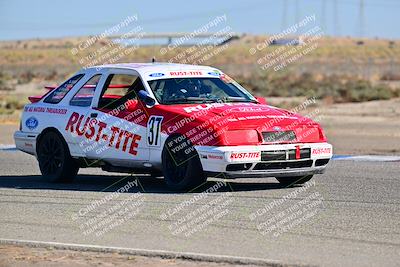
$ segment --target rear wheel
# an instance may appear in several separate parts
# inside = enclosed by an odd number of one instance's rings
[[[77,174],[79,169],[79,165],[71,156],[67,145],[60,135],[54,132],[48,132],[40,138],[37,149],[37,156],[39,164],[40,169],[44,180],[50,182],[69,182],[73,180]]]
[[[276,178],[279,182],[281,184],[285,186],[295,185],[296,184],[303,184],[309,181],[314,176],[312,175],[308,175],[306,176],[286,177],[276,177]]]
[[[169,138],[165,143],[162,154],[162,162],[164,178],[165,182],[170,189],[177,191],[192,189],[204,183],[207,178],[203,171],[199,156],[197,152],[188,139],[181,135]]]

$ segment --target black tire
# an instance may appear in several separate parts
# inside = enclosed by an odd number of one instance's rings
[[[160,177],[164,176],[163,175],[162,171],[155,170],[150,172],[150,177],[155,178]]]
[[[71,156],[67,145],[63,139],[58,133],[54,132],[48,132],[40,137],[37,148],[37,158],[39,163],[39,167],[42,174],[43,179],[48,182],[71,182],[76,176],[78,172],[79,168],[78,164]]]
[[[286,177],[276,177],[276,178],[279,182],[281,184],[285,186],[289,186],[294,185],[303,184],[307,182],[312,179],[313,175],[308,175],[306,176]]]
[[[192,145],[189,140],[181,136],[175,136],[167,139],[162,152],[162,161],[164,180],[166,184],[171,190],[178,191],[191,190],[206,182],[207,178],[203,170],[198,153]]]

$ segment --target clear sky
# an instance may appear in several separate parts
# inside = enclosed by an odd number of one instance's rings
[[[147,33],[171,32],[190,32],[207,22],[216,15],[227,14],[227,23],[235,32],[242,33],[265,34],[279,33],[284,28],[293,24],[296,20],[312,14],[316,14],[316,23],[329,35],[375,37],[400,39],[400,0],[251,0],[244,1],[234,0],[164,0],[160,1],[154,0],[116,0],[112,1],[70,0],[65,1],[51,0],[0,0],[0,40],[10,40],[38,38],[76,36],[97,34],[114,25],[130,15],[138,15],[138,22]]]

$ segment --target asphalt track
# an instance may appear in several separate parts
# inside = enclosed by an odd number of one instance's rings
[[[157,255],[161,251],[166,254],[183,253],[205,257],[235,257],[244,261],[258,259],[265,263],[272,263],[333,266],[399,266],[400,258],[400,161],[377,162],[372,158],[353,160],[342,156],[331,162],[325,174],[317,176],[306,187],[282,188],[273,178],[263,179],[238,179],[224,185],[217,178],[190,193],[178,194],[169,191],[165,188],[161,179],[111,174],[94,169],[84,169],[73,184],[52,184],[41,181],[36,160],[31,156],[3,147],[0,154],[0,243],[6,239],[51,242],[73,246],[94,247],[106,249],[111,247]],[[114,191],[128,185],[129,192],[112,195]],[[205,195],[200,193],[210,188],[218,190]]]

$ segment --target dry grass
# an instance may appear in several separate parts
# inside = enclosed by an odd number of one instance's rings
[[[246,36],[241,39],[230,43],[227,48],[203,63],[220,68],[238,80],[250,90],[259,95],[270,96],[312,96],[334,102],[364,101],[380,99],[387,99],[399,96],[400,50],[400,41],[365,39],[362,45],[357,44],[359,40],[348,38],[336,38],[324,37],[318,41],[318,48],[283,70],[276,72],[272,70],[263,71],[257,63],[258,58],[279,48],[278,46],[268,47],[252,56],[248,50],[264,40],[269,36]],[[86,38],[66,38],[64,39],[17,41],[11,42],[0,42],[0,113],[11,114],[22,107],[27,101],[26,95],[33,92],[23,91],[26,85],[32,85],[38,94],[44,83],[51,84],[59,83],[82,67],[79,62],[80,58],[102,47],[105,43],[98,43],[77,56],[72,55],[71,49]],[[167,61],[177,55],[186,51],[189,47],[180,47],[163,55],[159,53],[161,46],[149,46],[137,49],[117,62],[149,62],[154,55],[158,61]]]

